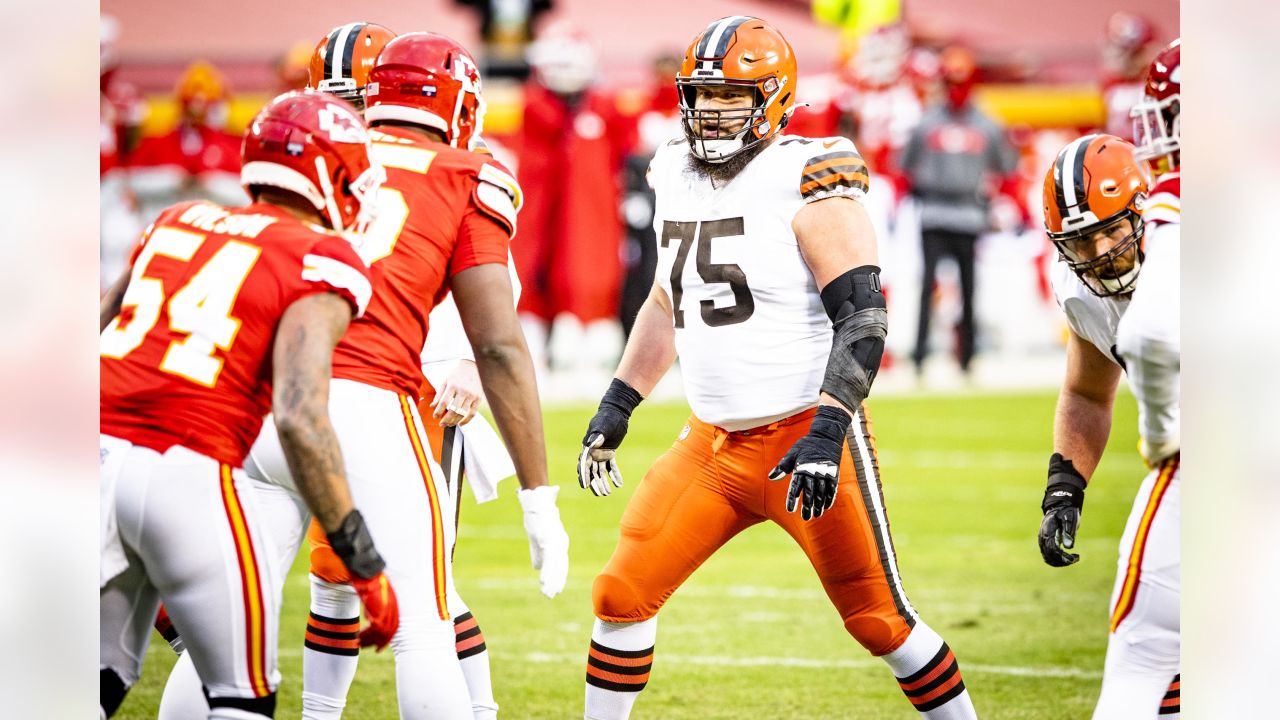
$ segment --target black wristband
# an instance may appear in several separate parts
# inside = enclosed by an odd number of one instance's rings
[[[365,579],[372,579],[385,569],[385,563],[376,549],[362,516],[358,510],[352,510],[346,517],[336,531],[327,533],[328,540],[334,552],[342,561],[352,575]]]
[[[636,390],[620,379],[614,378],[600,402],[600,406],[608,405],[615,408],[629,418],[633,411],[644,399]]]
[[[843,409],[836,406],[820,405],[817,409],[810,428],[809,434],[839,443],[843,443],[852,420],[850,414]]]
[[[1073,484],[1070,479],[1073,478],[1079,483],[1079,487],[1083,489],[1087,483],[1086,479],[1075,469],[1072,461],[1065,458],[1062,454],[1054,452],[1051,456],[1048,471],[1049,484],[1055,483],[1055,476],[1067,476],[1059,481]]]
[[[1042,504],[1042,511],[1047,511],[1050,506],[1068,504],[1078,509],[1082,509],[1085,490],[1087,483],[1086,479],[1075,469],[1071,460],[1065,458],[1059,453],[1053,453],[1050,460],[1045,495]]]

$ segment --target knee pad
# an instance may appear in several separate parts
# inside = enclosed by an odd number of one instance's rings
[[[205,696],[209,705],[211,718],[219,718],[253,720],[260,718],[273,718],[276,706],[276,695],[274,691],[264,696],[255,698],[225,697],[210,697],[206,688]]]
[[[613,622],[629,622],[645,620],[654,617],[661,603],[653,603],[654,607],[647,607],[644,601],[630,584],[618,577],[607,573],[603,573],[597,576],[593,584],[592,595],[595,615],[602,620]]]
[[[887,618],[870,614],[864,614],[845,618],[844,625],[849,634],[874,656],[878,657],[889,653],[898,648],[910,632],[910,628],[899,617]]]

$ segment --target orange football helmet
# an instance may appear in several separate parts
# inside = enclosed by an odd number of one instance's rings
[[[1143,233],[1142,211],[1150,181],[1149,169],[1134,157],[1134,146],[1112,135],[1091,134],[1072,141],[1059,152],[1044,181],[1043,199],[1046,231],[1058,250],[1060,257],[1096,296],[1124,295],[1133,291],[1143,257],[1142,237]]]
[[[308,87],[337,96],[352,103],[359,109],[363,110],[365,102],[364,91],[370,73],[381,50],[397,35],[382,25],[363,22],[354,22],[334,28],[319,41],[312,55],[308,72]]]
[[[747,16],[731,16],[714,21],[695,37],[686,52],[676,79],[683,128],[694,156],[709,162],[722,162],[778,134],[786,125],[794,108],[797,79],[797,65],[792,47],[778,30],[761,19]],[[710,85],[723,85],[754,88],[754,102],[751,108],[729,110],[697,109],[697,88]],[[697,130],[705,120],[721,127],[743,121],[742,128],[727,137],[706,138]]]

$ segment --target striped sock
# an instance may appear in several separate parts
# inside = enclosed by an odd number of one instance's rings
[[[976,720],[977,716],[965,687],[958,664],[951,650],[939,635],[921,620],[917,620],[915,627],[901,646],[883,657],[896,677],[904,693],[922,717],[932,720]]]
[[[491,720],[497,717],[498,706],[494,698],[487,649],[482,631],[472,613],[467,610],[453,619],[455,635],[455,648],[471,698],[472,710],[472,720]],[[448,604],[451,609],[466,608],[451,597]]]
[[[305,635],[303,657],[303,689],[302,696],[304,720],[326,720],[340,718],[344,708],[348,692],[357,670],[359,658],[359,597],[349,585],[329,583],[311,576],[311,606]]]
[[[1162,701],[1158,715],[1166,718],[1166,716],[1175,718],[1180,717],[1180,673],[1174,677]]]
[[[646,685],[651,672],[656,636],[656,617],[644,621],[632,623],[613,623],[595,620],[587,663],[585,718],[589,720],[624,720],[628,718],[639,693]]]

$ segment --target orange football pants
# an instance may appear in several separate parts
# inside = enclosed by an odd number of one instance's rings
[[[620,540],[611,558],[593,584],[593,600],[596,617],[608,622],[634,622],[653,618],[676,589],[721,546],[747,528],[769,519],[783,528],[804,550],[849,633],[875,656],[891,652],[905,641],[917,617],[902,589],[885,510],[870,425],[863,407],[846,437],[835,504],[822,517],[804,522],[799,511],[787,513],[785,504],[789,481],[769,481],[768,473],[799,438],[808,432],[814,408],[771,424],[739,432],[729,432],[691,417],[675,444],[653,464],[629,502],[621,519]]]
[[[307,530],[307,538],[311,548],[310,555],[310,572],[323,581],[335,584],[344,584],[350,582],[350,577],[345,566],[332,550],[324,530],[313,518]],[[445,466],[442,457],[446,433],[451,434],[457,431],[452,428],[443,428],[432,416],[433,410],[431,406],[436,394],[434,388],[428,383],[424,382],[421,389],[422,399],[418,404],[418,410],[421,415],[432,455],[437,464]],[[460,507],[461,494],[451,483],[461,480],[446,477]],[[455,524],[458,515],[455,511]]]

